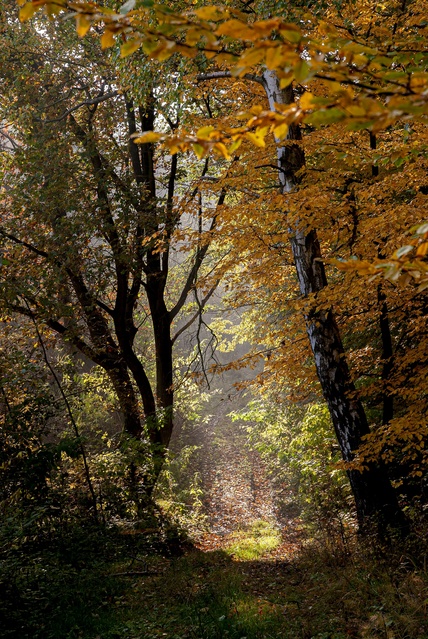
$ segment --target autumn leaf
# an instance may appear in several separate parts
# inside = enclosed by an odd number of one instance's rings
[[[24,22],[32,17],[37,10],[39,8],[32,2],[27,2],[22,7],[19,12],[19,18],[21,22]]]
[[[154,143],[164,138],[163,134],[152,131],[151,131],[140,134],[142,135],[138,134],[133,139],[136,144]]]
[[[194,9],[195,15],[202,20],[210,20],[217,21],[221,19],[225,15],[225,11],[222,7],[214,6],[206,6],[200,8]]]
[[[121,45],[120,52],[120,57],[123,58],[127,57],[133,53],[138,49],[139,49],[142,44],[142,40],[139,38],[134,38],[136,39],[131,39],[126,41],[125,43]]]
[[[115,33],[110,29],[106,28],[104,32],[101,37],[101,45],[102,49],[106,49],[111,47],[114,46],[115,42]]]

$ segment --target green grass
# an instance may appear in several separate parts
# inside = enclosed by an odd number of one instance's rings
[[[428,639],[428,628],[425,611],[428,594],[428,577],[424,567],[410,567],[402,555],[380,557],[372,554],[372,550],[355,546],[352,555],[340,558],[313,544],[306,548],[300,556],[278,566],[274,561],[256,560],[237,561],[222,551],[206,553],[196,551],[170,562],[158,558],[153,560],[154,573],[150,577],[131,583],[122,606],[117,608],[118,620],[110,634],[102,635],[102,639],[155,639],[162,637],[171,639],[302,639]]]
[[[134,639],[156,639],[162,636],[172,639],[243,639],[261,639],[265,637],[286,637],[282,614],[277,607],[248,592],[238,564],[223,552],[203,553],[195,550],[187,556],[174,561],[165,569],[160,559],[157,574],[135,585],[128,601],[128,608],[123,610],[124,619],[107,637]],[[128,616],[131,609],[134,613]]]
[[[235,533],[232,537],[232,541],[226,548],[226,553],[241,561],[249,561],[259,559],[271,552],[281,544],[281,536],[278,530],[271,523],[260,520],[254,522],[247,530]]]
[[[268,523],[256,522],[224,551],[204,552],[193,550],[178,558],[164,557],[133,538],[81,533],[32,552],[28,547],[24,557],[11,552],[4,565],[0,591],[3,587],[0,611],[7,622],[0,630],[3,639],[244,639],[428,639],[426,612],[428,597],[428,575],[424,563],[426,548],[408,546],[395,550],[364,546],[356,539],[341,553],[338,539],[335,552],[316,542],[307,545],[299,555],[278,563],[267,555],[277,541],[277,533]]]

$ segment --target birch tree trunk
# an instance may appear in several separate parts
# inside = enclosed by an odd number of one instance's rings
[[[338,326],[332,310],[318,310],[314,307],[308,311],[305,317],[307,331],[314,357],[317,373],[329,410],[343,458],[347,462],[351,461],[364,436],[370,432],[364,409],[353,384]],[[366,529],[371,523],[376,523],[381,534],[387,527],[400,528],[405,531],[407,527],[405,518],[398,504],[397,498],[384,467],[380,465],[370,465],[366,471],[347,470],[355,501],[358,520],[361,529]],[[297,225],[290,229],[292,249],[300,291],[303,297],[318,293],[327,285],[327,281],[316,230],[304,228]],[[296,172],[305,165],[305,157],[301,144],[301,132],[298,126],[291,124],[287,138],[297,143],[277,146],[278,176],[281,192],[287,194],[296,187]],[[263,75],[263,81],[271,110],[275,110],[275,104],[289,104],[295,101],[291,85],[282,91],[276,72],[266,70]]]

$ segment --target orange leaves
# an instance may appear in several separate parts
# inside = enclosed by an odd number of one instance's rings
[[[184,129],[171,135],[154,132],[147,132],[134,138],[135,143],[146,143],[161,142],[173,154],[192,150],[200,160],[212,151],[229,161],[245,139],[249,140],[255,147],[262,148],[266,147],[266,138],[272,133],[278,142],[285,141],[290,124],[299,120],[301,113],[297,105],[278,105],[279,112],[268,111],[257,106],[252,108],[249,112],[241,113],[239,117],[247,120],[244,126],[238,127],[229,127],[217,128],[212,125],[201,127],[194,134]]]
[[[212,5],[175,13],[167,6],[145,1],[136,10],[134,0],[128,0],[117,13],[96,3],[66,0],[35,0],[25,3],[18,1],[22,6],[20,16],[22,20],[30,19],[36,11],[43,7],[51,15],[63,9],[75,17],[77,32],[82,37],[87,33],[92,23],[103,23],[102,48],[110,48],[119,39],[121,57],[127,57],[142,46],[145,54],[160,61],[166,60],[176,53],[193,58],[201,49],[209,59],[230,64],[232,75],[241,77],[258,69],[267,68],[278,73],[282,89],[294,81],[309,84],[315,77],[329,82],[329,95],[323,102],[305,97],[301,106],[304,111],[311,110],[304,121],[313,126],[326,126],[342,120],[352,129],[368,128],[374,132],[384,130],[404,117],[416,119],[425,117],[428,113],[427,89],[428,85],[428,54],[422,49],[415,54],[412,43],[398,40],[395,46],[382,49],[382,41],[370,36],[353,39],[346,29],[342,31],[324,19],[318,21],[312,16],[306,16],[299,24],[287,23],[278,17],[250,22],[246,14],[232,8]]]
[[[171,154],[192,150],[199,159],[204,157],[213,151],[225,159],[230,161],[231,155],[225,143],[225,139],[230,145],[230,139],[224,136],[212,126],[201,127],[194,135],[184,130],[177,135],[172,136],[151,131],[135,137],[134,142],[143,144],[147,143],[162,142]],[[232,151],[236,150],[238,146],[236,142],[230,146]]]
[[[196,9],[194,9],[194,14],[202,20],[217,21],[229,13],[225,7],[219,7],[210,5],[212,6],[207,6]]]
[[[396,454],[395,448],[400,449],[400,455],[410,467],[410,476],[415,477],[420,477],[425,473],[420,469],[426,467],[428,456],[425,444],[428,433],[426,423],[421,422],[421,416],[413,409],[408,412],[404,418],[396,418],[390,423],[381,427],[366,437],[359,449],[355,461],[347,465],[348,468],[362,469],[367,463],[378,462],[380,458],[385,464],[394,461]]]
[[[360,275],[374,279],[382,275],[386,279],[399,285],[407,285],[412,282],[418,285],[417,292],[419,293],[428,288],[428,260],[425,259],[428,253],[428,223],[412,228],[415,234],[409,244],[399,247],[389,258],[372,261],[353,259],[345,261],[334,259],[328,261],[340,270],[346,272],[355,272]]]
[[[164,136],[162,134],[150,131],[142,134],[137,137],[134,138],[134,142],[137,143],[153,143],[163,139]]]
[[[225,22],[218,27],[216,31],[217,35],[224,36],[229,36],[235,38],[238,33],[239,37],[244,40],[247,39],[253,39],[254,33],[251,28],[241,21],[236,19],[230,19]]]
[[[300,29],[296,25],[283,23],[282,18],[274,18],[269,20],[257,21],[252,23],[246,22],[246,15],[241,19],[234,18],[224,21],[216,30],[217,36],[228,36],[236,40],[247,41],[257,43],[262,40],[271,38],[274,32],[279,31],[284,38],[294,43],[302,41],[302,34]]]

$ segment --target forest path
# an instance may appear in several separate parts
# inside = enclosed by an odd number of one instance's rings
[[[205,496],[204,505],[212,533],[222,536],[232,532],[238,528],[248,525],[257,519],[272,520],[277,520],[274,489],[267,474],[267,470],[258,453],[249,449],[245,444],[244,437],[235,431],[232,424],[228,431],[219,434],[218,431],[212,444],[215,448],[214,454],[210,454],[207,450],[202,459],[201,477]]]
[[[202,550],[226,549],[236,533],[250,529],[252,524],[262,521],[271,524],[281,535],[283,542],[280,547],[270,553],[267,558],[283,558],[298,551],[301,545],[301,529],[298,518],[281,513],[279,494],[279,487],[274,482],[265,463],[258,452],[250,447],[243,422],[234,422],[222,410],[209,423],[199,430],[197,443],[199,447],[192,464],[192,471],[198,474],[202,494],[203,510],[207,524],[207,530],[197,541],[197,546]]]

